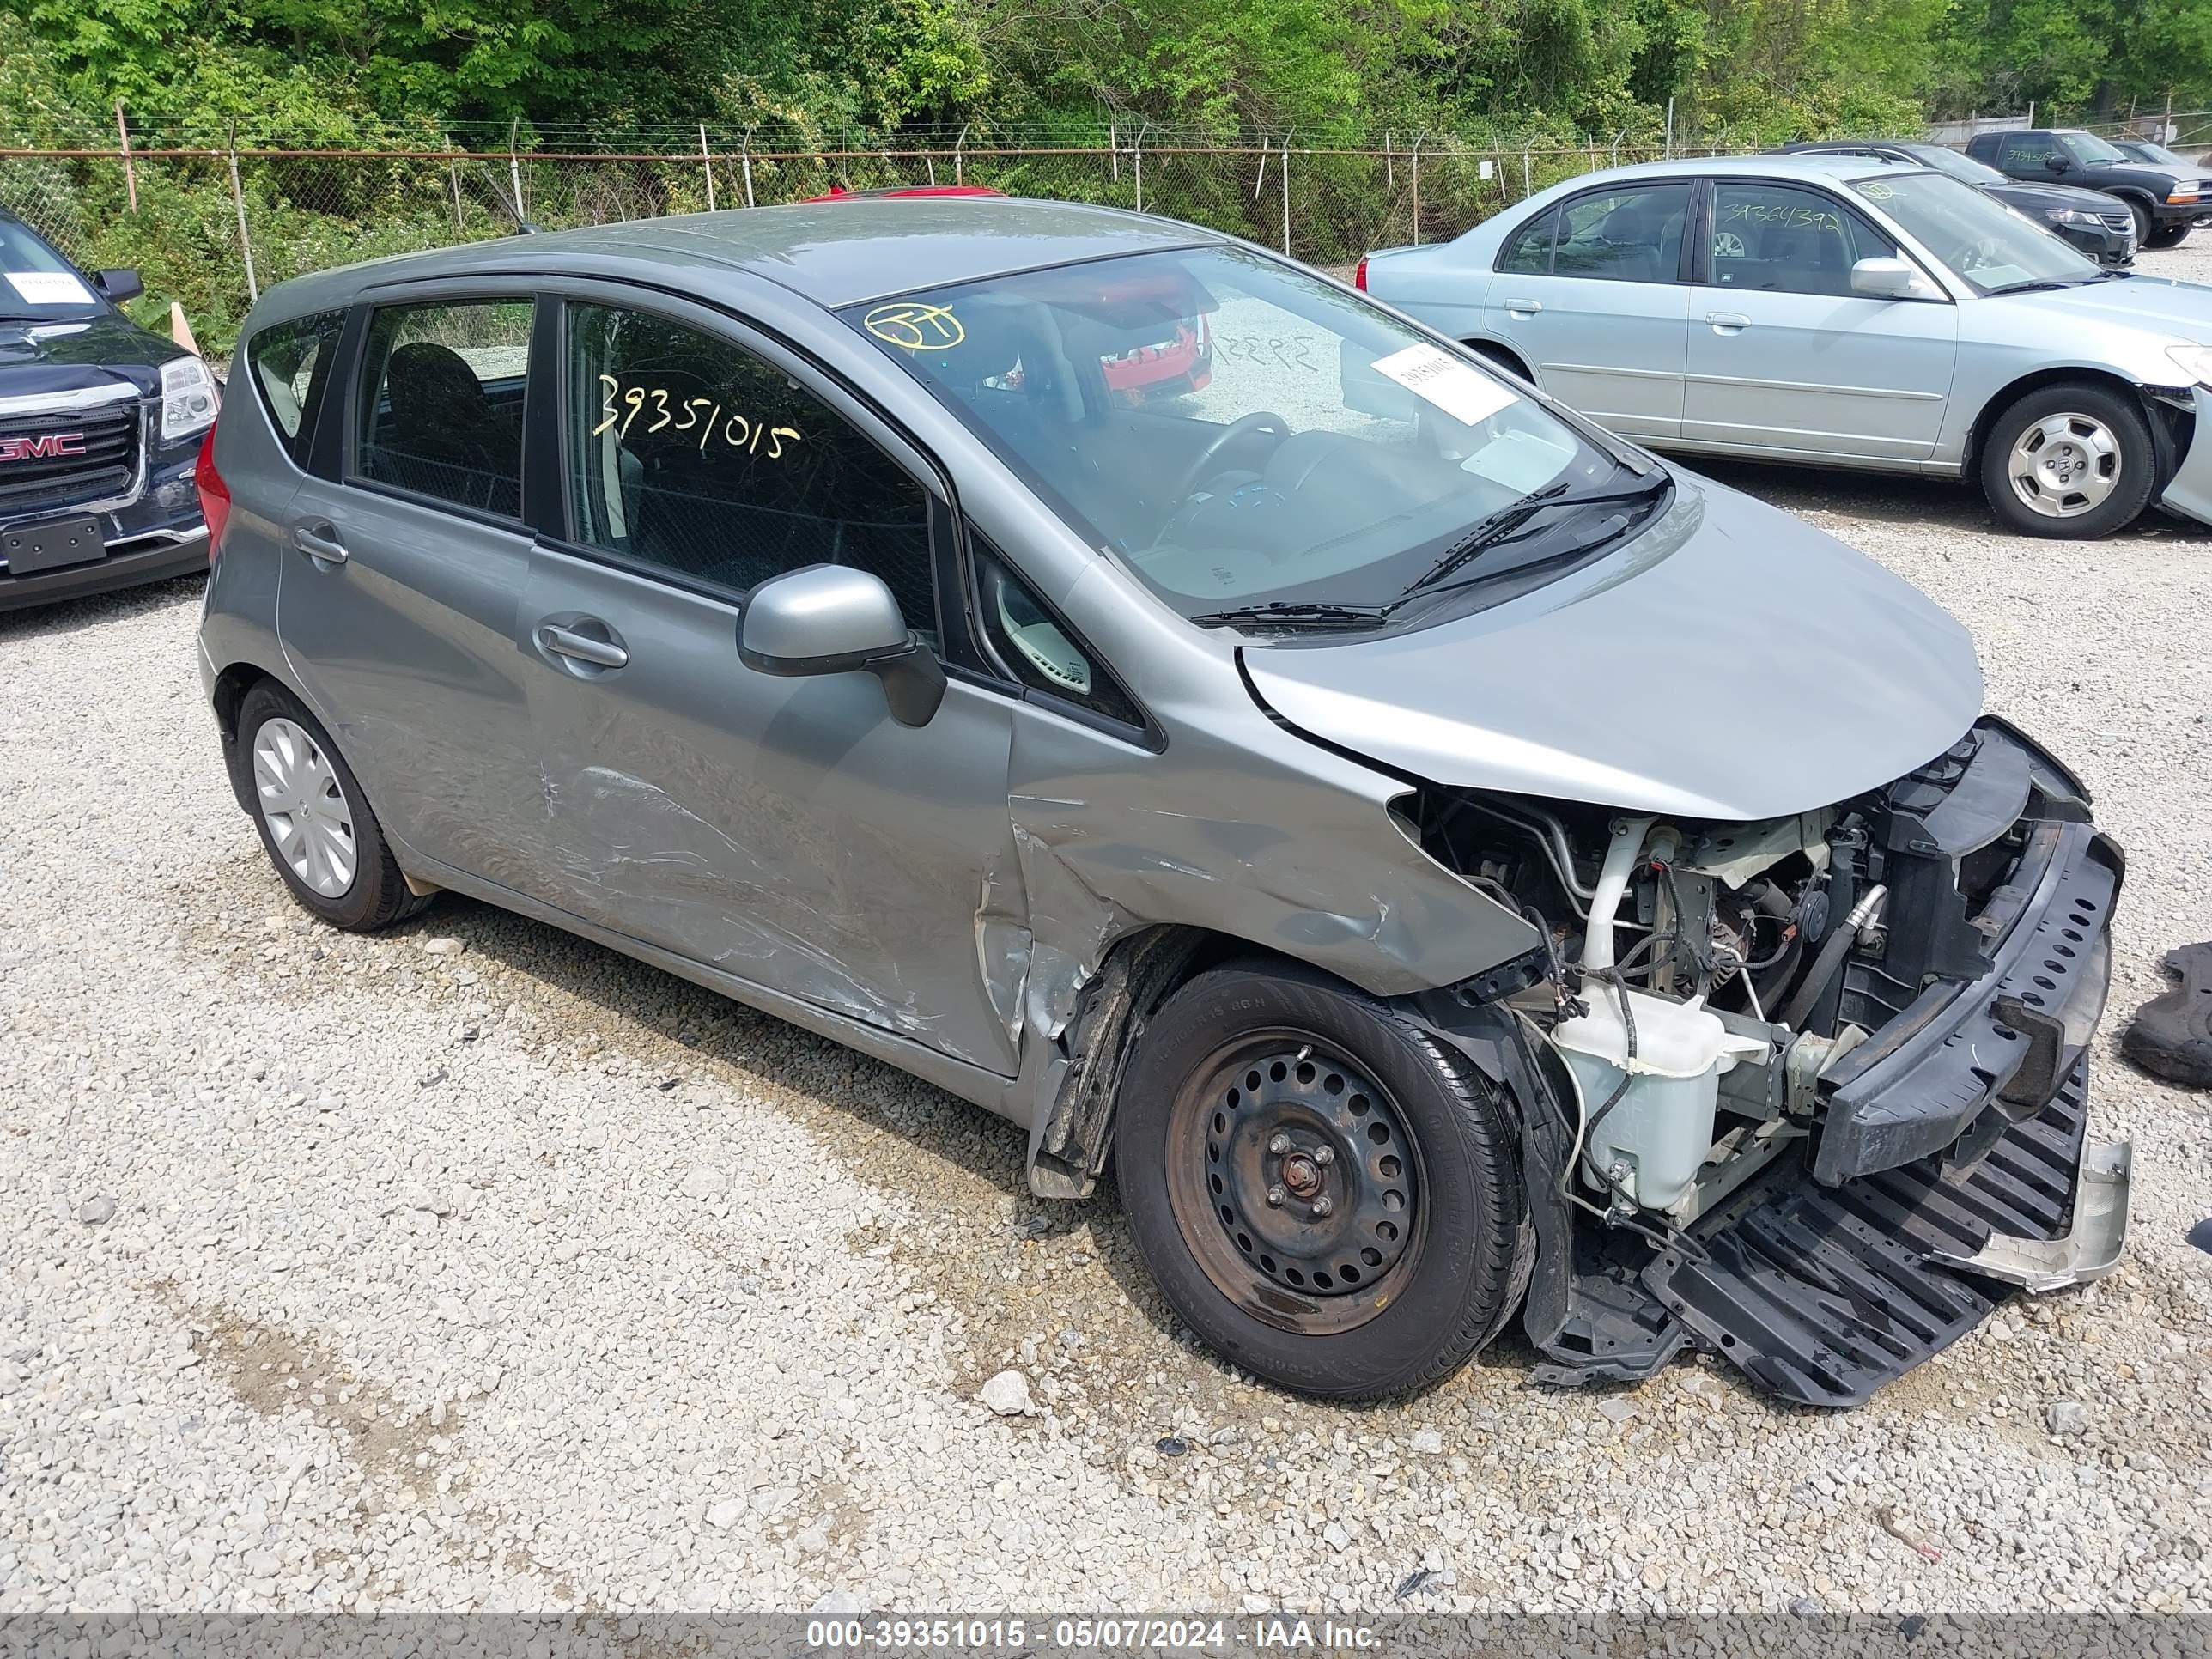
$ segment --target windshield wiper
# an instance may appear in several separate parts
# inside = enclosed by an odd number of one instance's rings
[[[1364,625],[1386,620],[1394,606],[1388,605],[1279,600],[1194,614],[1187,620],[1203,625],[1257,622],[1323,625]]]
[[[2001,285],[1984,290],[1984,297],[2032,292],[2062,290],[2079,284],[2076,280],[2047,279],[2032,279]]]
[[[1666,489],[1664,473],[1644,479],[1632,488],[1570,494],[1565,483],[1547,486],[1480,521],[1431,567],[1405,590],[1407,597],[1431,587],[1505,540],[1536,514],[1553,507],[1571,507],[1642,500]]]

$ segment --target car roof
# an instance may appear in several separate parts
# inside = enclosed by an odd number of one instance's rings
[[[650,262],[658,253],[676,264],[720,266],[767,278],[827,308],[1017,271],[1148,250],[1225,244],[1231,239],[1190,225],[1111,208],[1013,197],[848,196],[822,201],[662,217],[554,232],[538,232],[383,259],[347,268],[356,283],[511,272],[555,255],[563,269],[574,270],[578,257]],[[314,284],[327,293],[332,272]]]
[[[1870,176],[1889,176],[1932,170],[1918,164],[1891,161],[1863,154],[1850,155],[1795,152],[1732,156],[1684,158],[1624,166],[1565,180],[1553,190],[1563,191],[1630,179],[1708,177],[1765,179],[1778,181],[1835,182]]]

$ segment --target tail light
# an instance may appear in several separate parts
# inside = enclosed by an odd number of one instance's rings
[[[209,534],[209,559],[210,566],[215,563],[232,501],[231,491],[214,465],[215,425],[210,425],[200,447],[194,471],[194,480]]]
[[[1364,254],[1358,263],[1354,276],[1354,287],[1364,293],[1367,289],[1368,258]]]

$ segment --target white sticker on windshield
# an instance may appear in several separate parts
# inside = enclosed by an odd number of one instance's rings
[[[1374,369],[1467,425],[1475,425],[1517,401],[1517,395],[1466,362],[1434,346],[1419,343],[1375,361]]]
[[[46,271],[8,271],[3,274],[24,301],[32,304],[93,304],[94,296],[74,273]]]

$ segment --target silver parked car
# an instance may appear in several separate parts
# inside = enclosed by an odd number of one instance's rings
[[[1638,441],[1684,452],[1978,479],[1994,512],[2015,531],[2046,537],[2096,537],[2121,528],[2154,504],[2204,523],[2212,516],[2212,289],[2099,267],[2039,226],[1946,173],[1868,155],[1787,155],[1646,164],[1595,173],[1554,186],[1445,244],[1374,252],[1361,265],[1364,289]]]
[[[335,927],[385,927],[449,889],[564,927],[902,1066],[1023,1126],[1036,1193],[1081,1198],[1111,1163],[1136,1243],[1175,1313],[1249,1373],[1330,1396],[1414,1390],[1457,1368],[1517,1311],[1554,1380],[1643,1376],[1694,1343],[1790,1398],[1847,1405],[1972,1328],[2013,1281],[2051,1289],[2111,1267],[2125,1212],[2125,1148],[2086,1145],[2086,1072],[2122,862],[2063,764],[1980,708],[1981,676],[1963,630],[1910,587],[1796,520],[1683,476],[1325,277],[1192,227],[1091,207],[1000,200],[884,200],[696,216],[494,242],[294,280],[254,308],[204,478],[218,546],[200,642],[231,783],[295,898]],[[1202,335],[1177,391],[1131,370]]]

